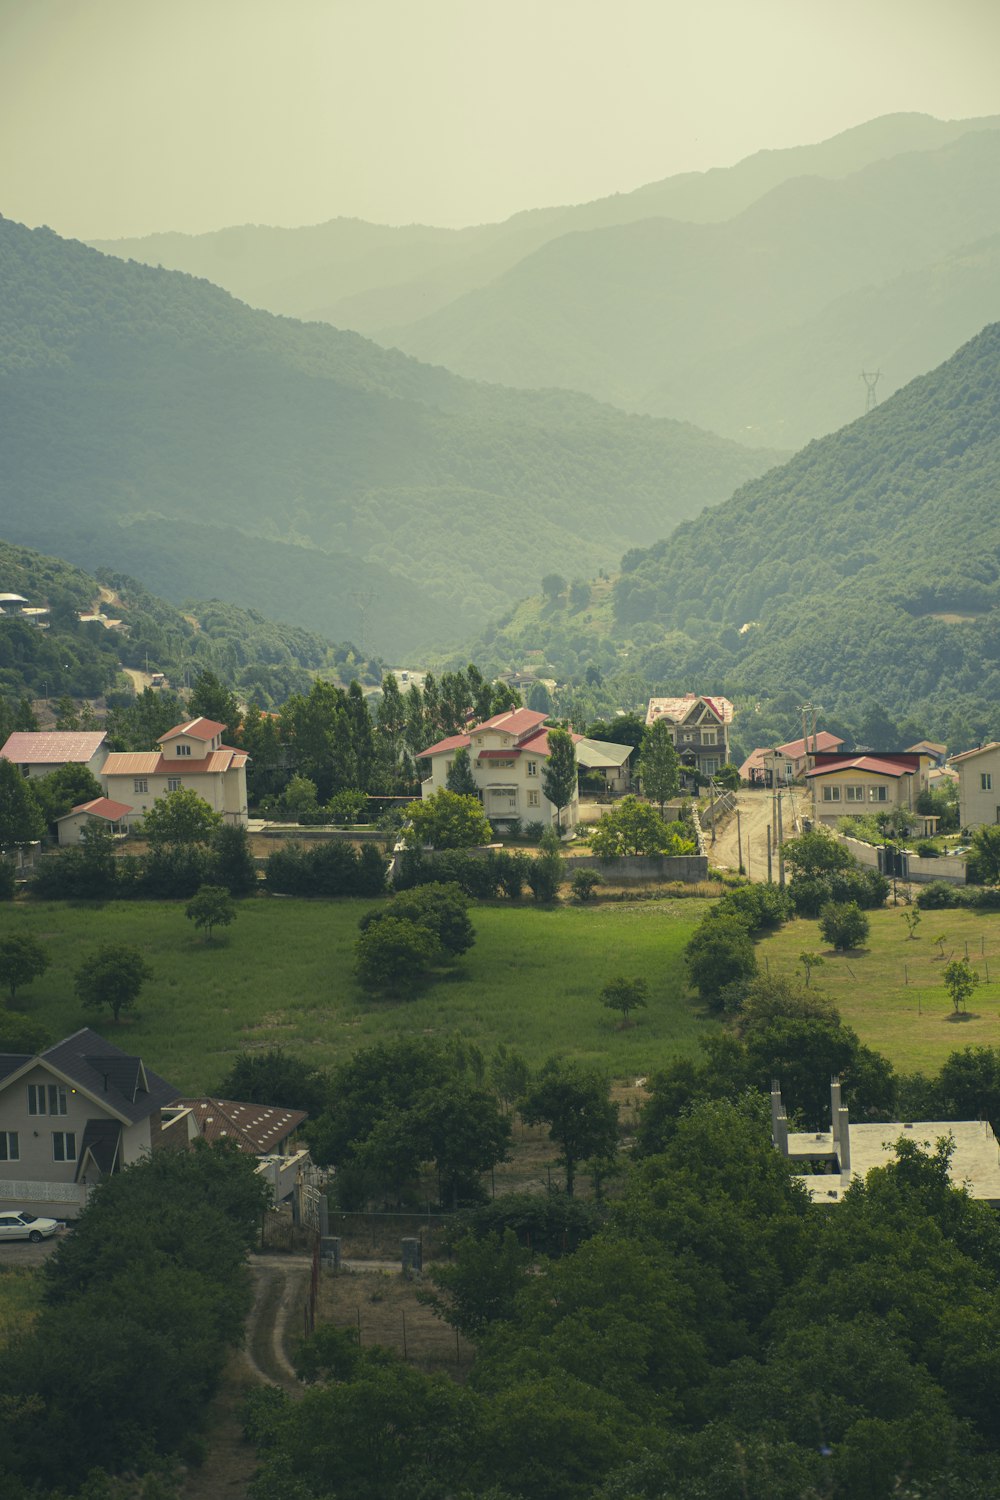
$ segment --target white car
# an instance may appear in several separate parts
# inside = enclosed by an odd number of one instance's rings
[[[10,1240],[26,1240],[36,1243],[57,1233],[63,1226],[62,1222],[47,1218],[40,1218],[26,1211],[0,1212],[0,1243]]]

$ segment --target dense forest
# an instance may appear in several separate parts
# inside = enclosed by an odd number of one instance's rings
[[[447,644],[524,590],[524,561],[591,572],[615,560],[623,544],[643,542],[726,495],[774,459],[680,423],[632,417],[566,392],[527,393],[476,385],[323,325],[303,325],[252,310],[205,281],[108,257],[56,235],[0,220],[0,432],[5,458],[2,486],[6,533],[13,541],[58,551],[85,566],[124,569],[171,599],[218,596],[379,651],[418,649],[437,638]]]
[[[315,675],[378,684],[382,668],[349,644],[338,645],[300,627],[276,623],[258,612],[220,601],[187,601],[181,610],[157,597],[130,576],[101,569],[96,577],[56,558],[0,541],[0,591],[22,595],[31,605],[49,608],[47,629],[11,613],[0,618],[0,699],[9,705],[0,722],[12,727],[15,702],[22,699],[127,699],[134,691],[122,668],[166,674],[174,686],[191,685],[200,671],[213,670],[260,708],[272,708],[297,692],[308,692]],[[120,621],[122,629],[108,629],[103,621]],[[81,621],[80,614],[97,614],[100,618]]]
[[[723,691],[742,704],[736,731],[750,749],[771,719],[768,704],[785,705],[785,718],[807,700],[822,706],[828,727],[856,727],[873,705],[958,749],[1000,734],[1000,553],[997,542],[997,491],[1000,480],[1000,326],[994,323],[942,365],[845,429],[819,442],[651,548],[628,552],[612,588],[600,582],[525,607],[490,630],[476,656],[492,665],[536,651],[568,685],[583,700],[583,715],[630,707],[650,690]],[[587,677],[588,664],[633,702],[606,701]]]

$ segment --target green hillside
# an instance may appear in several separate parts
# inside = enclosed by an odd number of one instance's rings
[[[249,309],[209,283],[105,256],[52,234],[0,220],[0,437],[5,455],[0,490],[7,536],[85,564],[127,569],[176,602],[194,593],[229,598],[336,637],[358,636],[364,615],[368,651],[413,651],[437,639],[455,640],[553,567],[572,574],[598,571],[630,544],[664,532],[770,465],[774,455],[748,450],[682,423],[632,417],[566,392],[514,392],[475,384],[324,326],[300,324]]]
[[[155,595],[132,577],[102,569],[97,577],[53,557],[0,540],[0,592],[19,594],[32,605],[47,607],[50,613],[44,630],[10,612],[0,619],[0,703],[5,699],[10,712],[21,698],[96,698],[131,688],[122,671],[164,672],[177,687],[207,668],[265,707],[281,703],[295,691],[308,691],[316,674],[334,680],[356,676],[365,681],[380,681],[380,669],[350,645],[340,646],[302,628],[274,622],[257,611],[222,602],[189,600],[180,610]],[[121,622],[125,629],[108,629],[100,620],[80,621],[80,614],[93,614]]]
[[[945,363],[850,426],[818,442],[653,547],[626,553],[608,605],[606,584],[581,605],[528,603],[488,634],[491,663],[523,660],[534,649],[570,684],[564,706],[586,689],[589,704],[604,711],[631,706],[649,691],[720,690],[750,706],[768,699],[791,730],[802,702],[821,704],[827,722],[856,727],[873,704],[960,749],[1000,729],[1000,324],[992,324]],[[603,686],[588,688],[587,664],[597,665]],[[738,737],[757,744],[743,717]]]
[[[901,152],[936,150],[972,128],[996,128],[1000,120],[940,121],[921,114],[894,114],[862,124],[817,144],[755,153],[730,167],[684,173],[589,203],[521,212],[505,222],[452,230],[420,225],[393,227],[344,218],[296,229],[254,225],[235,226],[196,236],[165,233],[130,239],[92,241],[104,252],[205,277],[255,306],[289,316],[322,320],[375,337],[433,313],[475,288],[483,287],[544,244],[562,234],[629,223],[655,216],[700,223],[719,222],[743,211],[760,196],[793,177],[813,175],[836,179]]]
[[[415,323],[389,330],[383,336],[409,353],[472,377],[523,386],[553,384],[583,391],[626,408],[686,418],[740,439],[795,445],[834,428],[863,409],[862,367],[883,369],[882,395],[924,371],[985,321],[1000,315],[1000,283],[992,256],[979,263],[969,290],[969,247],[1000,234],[1000,130],[969,133],[938,149],[901,154],[837,180],[811,176],[785,181],[725,222],[693,223],[663,218],[563,235],[549,242],[502,275]],[[926,283],[934,287],[934,325],[915,336],[912,296]]]

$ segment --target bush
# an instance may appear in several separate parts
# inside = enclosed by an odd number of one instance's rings
[[[942,851],[940,846],[933,839],[922,839],[915,842],[915,853],[922,858],[935,858],[940,857]]]
[[[380,895],[385,891],[385,857],[378,845],[366,844],[359,853],[351,844],[338,840],[305,848],[297,843],[275,851],[268,858],[266,868],[266,882],[268,890],[282,894],[335,897]]]
[[[960,904],[960,894],[958,889],[943,881],[934,881],[921,889],[916,896],[916,906],[922,910],[951,908]]]
[[[582,869],[574,872],[571,879],[571,888],[573,900],[578,903],[582,903],[590,901],[596,888],[603,883],[602,878],[596,871],[589,869]]]
[[[719,914],[737,917],[753,932],[774,931],[794,915],[794,907],[790,895],[775,884],[747,885],[728,891],[719,902],[716,909]]]
[[[732,987],[745,985],[756,973],[758,963],[745,921],[738,917],[710,914],[696,929],[686,947],[685,958],[690,984],[697,990],[702,1001],[712,1009],[721,1010],[726,1006],[727,992],[732,995]]]
[[[820,916],[820,934],[837,951],[846,951],[860,947],[868,936],[870,927],[869,920],[856,902],[837,903],[832,901],[822,908]]]
[[[15,894],[15,865],[9,860],[0,856],[0,901],[13,901]]]
[[[563,878],[565,869],[563,860],[553,851],[549,851],[529,860],[526,877],[536,903],[545,904],[556,900]]]
[[[403,918],[430,931],[443,951],[456,957],[468,950],[475,942],[475,932],[468,914],[469,899],[456,883],[423,885],[409,892],[399,892],[384,908],[367,913],[358,924],[363,932],[385,920]]]

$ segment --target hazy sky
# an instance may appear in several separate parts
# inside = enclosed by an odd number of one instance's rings
[[[948,118],[1000,112],[1000,0],[409,0],[0,0],[0,214],[91,239],[169,229],[197,231],[243,222],[296,225],[348,214],[382,222],[460,224],[502,218],[521,208],[586,200],[685,170],[728,164],[757,149],[814,141],[879,114],[914,109]]]

